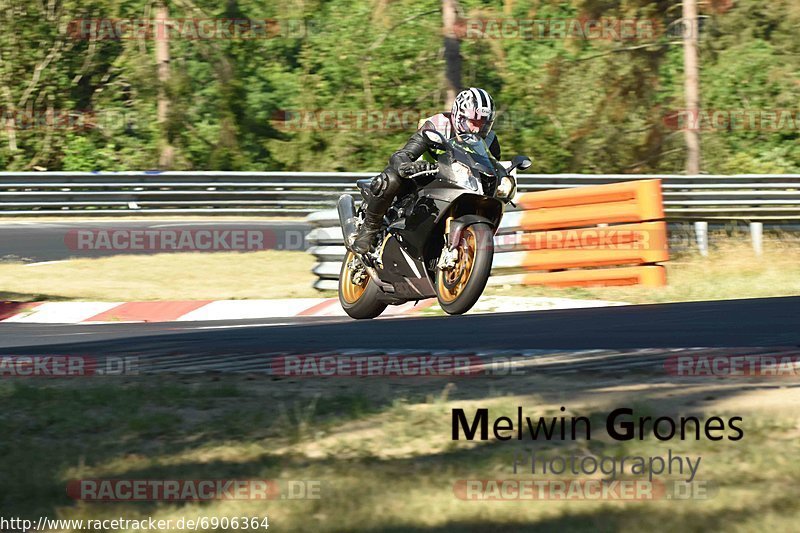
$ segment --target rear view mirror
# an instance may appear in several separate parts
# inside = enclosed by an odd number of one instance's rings
[[[445,150],[445,140],[443,135],[437,131],[432,129],[425,129],[422,133],[425,138],[432,147],[438,150]]]
[[[510,168],[508,170],[509,172],[514,169],[525,170],[532,165],[532,161],[526,156],[521,155],[517,155],[512,159]]]

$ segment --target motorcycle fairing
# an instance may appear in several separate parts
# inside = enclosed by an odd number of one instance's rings
[[[381,266],[376,267],[381,280],[392,284],[396,290],[391,297],[412,300],[432,297],[436,295],[428,270],[422,261],[405,250],[400,241],[401,237],[391,233],[383,244],[381,252]]]

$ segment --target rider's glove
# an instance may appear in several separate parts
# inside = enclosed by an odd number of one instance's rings
[[[407,177],[417,173],[436,169],[437,165],[423,160],[421,161],[409,162],[403,163],[400,165],[398,170],[401,177]]]

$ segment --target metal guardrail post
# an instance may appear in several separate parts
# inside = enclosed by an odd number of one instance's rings
[[[754,252],[757,256],[761,256],[763,253],[763,223],[759,222],[751,222],[750,227],[751,239]]]
[[[708,223],[704,221],[699,221],[694,223],[696,241],[700,254],[705,257],[708,256]]]

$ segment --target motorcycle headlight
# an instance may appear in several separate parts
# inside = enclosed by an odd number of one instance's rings
[[[498,185],[495,196],[498,198],[505,200],[511,200],[515,196],[516,190],[516,183],[515,179],[511,176],[503,176]]]
[[[478,189],[478,185],[469,167],[459,162],[454,162],[452,166],[453,175],[455,183],[461,186],[477,191]]]

